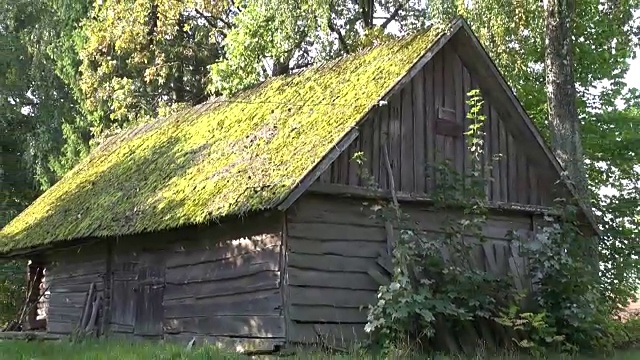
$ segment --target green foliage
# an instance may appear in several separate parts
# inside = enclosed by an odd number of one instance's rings
[[[640,139],[640,107],[632,101],[633,91],[623,110],[613,110],[597,115],[597,121],[585,123],[584,145],[587,157],[591,160],[586,164],[592,187],[605,189],[594,201],[594,210],[601,214],[603,235],[599,242],[600,252],[601,276],[606,288],[605,294],[614,311],[624,307],[630,298],[634,298],[638,290],[640,249],[637,245],[640,241],[640,209],[637,205],[640,201]]]
[[[0,330],[12,320],[15,320],[20,311],[25,299],[26,273],[24,264],[17,261],[4,261],[0,263]]]
[[[88,115],[93,136],[99,136],[106,132],[124,127],[130,124],[155,118],[165,109],[184,103],[195,104],[206,101],[205,80],[208,74],[207,67],[217,60],[221,50],[219,44],[221,37],[219,30],[223,29],[228,10],[225,1],[204,3],[197,1],[176,2],[170,1],[108,1],[95,2],[88,18],[82,23],[81,34],[83,41],[79,43],[80,74],[77,83],[83,106]]]
[[[478,268],[475,263],[472,250],[476,243],[485,241],[482,231],[488,215],[484,183],[485,176],[491,172],[491,163],[484,164],[480,161],[484,136],[482,129],[484,118],[481,114],[482,100],[477,90],[469,93],[468,104],[470,108],[468,116],[472,124],[466,134],[472,155],[471,160],[472,173],[468,176],[461,176],[447,164],[440,164],[436,169],[436,182],[438,186],[433,197],[436,209],[449,212],[447,218],[442,227],[442,234],[428,233],[419,230],[397,205],[371,207],[383,221],[391,223],[394,229],[400,229],[400,236],[394,244],[393,255],[393,271],[391,284],[379,288],[378,302],[369,308],[366,330],[375,333],[380,341],[388,346],[395,346],[409,339],[421,343],[434,336],[437,323],[455,326],[477,318],[492,319],[499,316],[501,310],[514,300],[510,283]]]
[[[602,326],[602,321],[608,314],[601,295],[601,286],[597,266],[592,256],[592,246],[594,239],[582,235],[576,217],[577,209],[570,206],[564,206],[564,213],[561,219],[546,216],[545,219],[549,224],[538,230],[534,241],[523,241],[520,245],[522,254],[527,257],[529,264],[529,273],[534,290],[533,297],[536,307],[547,314],[549,324],[557,329],[558,334],[564,336],[566,343],[578,349],[593,349],[597,339],[604,337],[606,330]]]
[[[328,4],[314,1],[278,1],[252,0],[246,2],[240,13],[233,18],[234,26],[227,34],[223,43],[225,50],[225,57],[223,61],[214,63],[211,67],[211,92],[219,92],[227,94],[253,85],[273,75],[281,75],[290,73],[290,63],[302,63],[309,60],[306,54],[307,48],[313,41],[312,37],[319,26],[317,17],[324,12],[328,13]],[[268,59],[272,63],[270,73],[265,67],[264,61]]]
[[[535,357],[540,358],[546,353],[549,348],[561,348],[565,336],[557,334],[557,329],[550,325],[547,313],[543,311],[535,313],[529,312],[521,312],[521,307],[517,304],[513,304],[507,310],[502,312],[501,316],[496,318],[497,323],[513,329],[526,337],[522,339],[513,339],[514,343],[521,349],[525,349]]]
[[[624,349],[635,348],[637,349],[640,344],[640,317],[633,315],[631,317],[620,321],[612,320],[608,327],[609,329],[610,340],[613,347],[617,349]]]

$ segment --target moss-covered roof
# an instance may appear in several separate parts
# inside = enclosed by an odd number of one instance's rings
[[[275,78],[226,100],[215,100],[169,117],[135,128],[113,137],[96,149],[83,161],[9,224],[0,231],[0,253],[37,246],[61,240],[152,232],[192,224],[204,223],[223,216],[271,208],[278,205],[303,178],[360,119],[365,115],[431,46],[439,34],[431,31],[386,43],[297,74]]]

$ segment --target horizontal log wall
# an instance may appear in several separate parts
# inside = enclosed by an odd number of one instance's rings
[[[114,254],[114,269],[126,268],[125,264],[129,263],[131,268],[162,264],[164,268],[163,311],[162,327],[165,339],[171,341],[189,341],[194,337],[228,346],[265,350],[284,343],[285,330],[280,282],[281,235],[283,220],[280,216],[262,216],[245,218],[242,222],[172,232],[164,236],[165,241],[160,242],[151,238],[140,238],[133,242],[116,247]],[[118,323],[111,323],[112,331],[124,334],[135,334],[137,327],[135,316],[140,311],[133,307],[127,314],[118,316]],[[128,274],[134,274],[137,270],[114,272],[114,283],[118,283],[119,276],[126,282]],[[118,313],[115,303],[114,313]]]
[[[395,190],[407,193],[431,194],[438,185],[433,167],[447,160],[458,173],[470,174],[470,155],[463,134],[469,127],[467,95],[470,90],[479,88],[476,79],[468,72],[451,46],[447,45],[400,91],[363,123],[358,137],[317,180],[322,183],[333,183],[354,186],[367,186],[368,177],[361,176],[364,169],[381,189],[389,190],[390,178],[385,166],[383,148],[387,143]],[[482,112],[486,118],[482,130],[485,134],[484,162],[499,154],[503,155],[491,170],[486,192],[487,198],[492,201],[547,206],[553,204],[552,184],[543,179],[527,157],[526,150],[521,148],[505,128],[504,121],[498,114],[497,105],[486,100]],[[362,153],[366,162],[362,167],[353,159],[356,153]]]
[[[304,195],[287,214],[286,242],[288,250],[287,269],[288,285],[287,294],[289,321],[288,341],[307,343],[318,343],[320,337],[325,341],[340,345],[356,341],[363,341],[368,338],[364,330],[367,314],[367,306],[375,300],[379,284],[367,273],[370,268],[375,268],[379,252],[385,250],[386,244],[384,227],[360,211],[360,204],[352,201],[333,201],[329,198]]]
[[[382,270],[379,256],[386,253],[386,234],[384,224],[372,217],[371,202],[320,195],[304,195],[287,213],[286,241],[288,252],[287,275],[288,280],[287,293],[289,324],[288,340],[295,342],[312,343],[320,341],[343,345],[347,343],[369,339],[364,330],[367,314],[367,307],[375,301],[379,284],[369,273],[370,269]],[[476,244],[473,260],[477,268],[503,276],[509,276],[521,289],[527,286],[524,270],[525,263],[511,239],[510,232],[514,231],[525,239],[531,236],[531,216],[503,216],[496,214],[489,217],[482,233],[484,241]],[[401,207],[418,228],[435,236],[441,236],[448,219],[454,219],[460,214],[436,212],[427,207],[414,204],[406,204]]]
[[[104,288],[103,280],[106,270],[106,245],[102,244],[90,245],[47,253],[46,283],[49,288],[49,297],[47,306],[47,331],[54,334],[71,334],[76,328],[79,323],[86,297],[91,283],[95,283],[97,292],[102,292]]]

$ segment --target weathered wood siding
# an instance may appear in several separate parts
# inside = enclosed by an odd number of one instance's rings
[[[113,258],[113,299],[111,311],[111,332],[142,337],[154,337],[163,336],[166,340],[188,341],[194,336],[212,341],[264,348],[269,348],[284,342],[285,332],[282,294],[280,286],[282,216],[263,216],[246,218],[243,222],[183,230],[143,237],[133,240],[125,239],[115,246]]]
[[[382,189],[389,189],[389,177],[385,167],[383,147],[387,145],[396,190],[408,193],[430,194],[438,184],[432,167],[446,160],[460,173],[470,173],[470,158],[463,133],[470,126],[470,120],[465,117],[470,107],[466,104],[469,90],[480,89],[475,79],[464,66],[452,46],[447,45],[399,92],[392,97],[386,106],[380,107],[360,128],[360,135],[317,181],[324,183],[333,183],[354,186],[366,186],[366,178],[360,176],[363,167]],[[484,162],[500,153],[503,158],[495,163],[490,175],[493,179],[486,188],[487,198],[492,201],[537,205],[552,205],[551,184],[541,178],[527,155],[526,149],[522,149],[505,128],[504,121],[498,114],[495,104],[486,100],[482,111],[486,118],[483,128],[485,135]],[[362,152],[366,161],[362,168],[352,159],[357,152]]]
[[[320,335],[324,341],[342,343],[368,339],[364,331],[368,305],[374,303],[379,285],[368,273],[369,269],[381,270],[380,255],[386,253],[386,235],[384,224],[372,217],[371,202],[367,205],[365,200],[349,199],[308,194],[299,199],[287,213],[286,236],[285,242],[288,252],[286,291],[289,321],[288,340],[295,342],[317,342]],[[515,231],[523,237],[531,237],[532,219],[529,215],[502,216],[497,214],[491,216],[483,231],[486,241],[476,246],[474,256],[477,268],[504,276],[512,276],[518,286],[526,287],[523,270],[524,261],[511,241],[508,232]],[[457,215],[432,211],[429,207],[403,203],[403,211],[408,214],[420,229],[434,234],[441,233],[447,217]]]
[[[102,293],[104,288],[103,278],[106,271],[106,245],[102,244],[88,245],[47,253],[46,282],[49,287],[49,297],[47,305],[47,331],[56,334],[71,334],[79,323],[88,290],[91,283],[95,283],[97,292]]]

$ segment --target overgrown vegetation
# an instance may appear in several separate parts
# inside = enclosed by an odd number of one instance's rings
[[[408,345],[421,350],[440,350],[449,330],[455,330],[457,336],[464,336],[467,327],[490,326],[494,333],[505,332],[507,339],[501,347],[518,347],[537,357],[552,351],[574,354],[587,351],[611,351],[637,339],[636,320],[622,324],[614,320],[615,312],[629,299],[623,296],[611,297],[605,294],[626,294],[628,284],[603,281],[599,273],[594,237],[589,235],[577,218],[578,208],[567,199],[557,199],[557,205],[540,219],[533,239],[523,238],[516,229],[505,234],[517,248],[519,254],[510,259],[516,265],[520,256],[525,274],[502,275],[478,270],[481,266],[472,249],[487,244],[483,231],[489,213],[485,187],[491,179],[491,169],[496,158],[483,160],[484,143],[482,101],[479,92],[474,90],[468,98],[470,127],[466,134],[471,163],[468,175],[461,175],[445,163],[436,168],[437,190],[433,197],[435,209],[448,209],[448,216],[439,233],[428,233],[421,230],[396,202],[371,207],[381,219],[400,231],[392,250],[394,271],[389,285],[379,287],[378,302],[369,308],[367,331],[374,333],[378,343],[388,350]],[[484,337],[484,341],[492,342],[496,340]],[[518,271],[513,265],[510,272]]]
[[[24,264],[13,261],[0,262],[0,329],[4,328],[10,321],[15,319],[20,310],[25,299],[25,282],[26,272]]]

